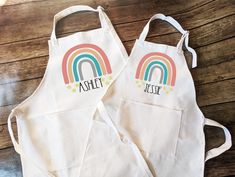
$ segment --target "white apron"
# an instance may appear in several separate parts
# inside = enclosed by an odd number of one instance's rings
[[[11,111],[8,121],[8,129],[15,149],[21,156],[23,172],[23,177],[67,177],[90,176],[103,177],[105,176],[114,177],[123,176],[123,172],[127,172],[133,177],[147,177],[146,173],[143,169],[137,162],[145,163],[144,159],[138,160],[138,156],[134,155],[131,146],[123,144],[117,135],[109,125],[98,121],[92,121],[98,104],[112,82],[118,75],[126,63],[128,56],[111,23],[101,7],[96,9],[86,6],[73,6],[62,11],[55,15],[51,37],[49,41],[49,59],[45,74],[39,86],[33,94],[19,105]],[[101,28],[83,32],[79,32],[66,37],[57,39],[55,31],[57,21],[66,16],[79,11],[87,11],[98,12],[101,23]],[[11,118],[16,117],[18,136],[18,143],[14,137],[11,125]],[[86,151],[95,153],[97,157],[86,156],[85,163],[81,169]],[[88,146],[89,134],[97,134],[97,138],[90,141]],[[99,108],[100,115],[105,114]],[[91,168],[86,171],[88,167],[88,160]],[[94,151],[88,148],[95,147]],[[108,171],[107,176],[104,170]],[[91,157],[95,160],[90,161]]]
[[[195,91],[194,83],[186,62],[182,49],[183,43],[188,51],[191,52],[193,57],[192,66],[196,67],[197,63],[196,61],[197,57],[195,51],[188,46],[188,31],[183,30],[179,23],[170,17],[167,17],[162,14],[156,14],[148,22],[139,38],[136,42],[132,50],[127,66],[110,88],[103,100],[108,113],[120,132],[132,141],[137,144],[154,176],[161,177],[203,177],[205,160],[212,158],[222,153],[231,147],[231,137],[229,132],[225,127],[214,121],[205,118],[197,105]],[[157,44],[145,41],[149,28],[150,22],[156,19],[165,20],[182,33],[182,37],[177,46],[172,46],[161,44]],[[218,148],[213,149],[206,153],[205,158],[205,141],[203,129],[205,125],[215,126],[223,129],[225,134],[225,143]]]

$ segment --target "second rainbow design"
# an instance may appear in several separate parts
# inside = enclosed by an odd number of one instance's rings
[[[157,82],[162,85],[165,87],[163,87],[166,92],[168,92],[167,88],[164,86],[169,86],[169,90],[171,91],[173,86],[175,86],[176,78],[176,67],[174,62],[172,58],[167,55],[163,53],[157,52],[151,52],[153,53],[146,54],[140,61],[137,68],[135,76],[135,79],[137,79],[137,83],[140,83],[140,80],[142,83]],[[156,70],[160,71],[159,80],[157,81],[153,76],[153,72]]]

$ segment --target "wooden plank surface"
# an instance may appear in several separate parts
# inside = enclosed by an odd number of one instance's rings
[[[155,13],[163,13],[167,15],[171,15],[181,23],[183,27],[190,31],[190,46],[196,49],[198,56],[198,67],[191,70],[196,85],[197,99],[198,103],[205,115],[226,125],[232,133],[233,140],[235,140],[235,49],[235,0],[193,0],[189,1],[183,0],[112,0],[99,0],[95,1],[89,0],[8,0],[4,5],[0,6],[0,177],[5,177],[22,176],[21,171],[20,159],[13,149],[7,130],[7,118],[11,109],[25,99],[34,91],[42,79],[48,60],[48,50],[47,41],[50,35],[52,25],[53,15],[57,12],[71,5],[84,4],[92,6],[102,5],[105,9],[127,50],[130,53],[132,46],[149,18]],[[63,19],[58,23],[57,36],[65,36],[78,31],[93,29],[100,26],[96,13],[78,13]],[[206,163],[205,177],[230,177],[235,176],[235,147],[233,146],[228,152]],[[173,28],[163,22],[158,21],[155,23],[151,24],[151,30],[148,36],[147,41],[176,45],[181,35]],[[207,149],[218,146],[223,143],[224,134],[220,129],[206,127]],[[16,131],[16,126],[13,122],[14,131]],[[190,56],[186,51],[186,56]]]

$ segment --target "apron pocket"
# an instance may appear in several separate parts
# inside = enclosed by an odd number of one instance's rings
[[[175,156],[180,128],[182,111],[180,110],[168,108],[161,106],[142,103],[134,101],[129,101],[123,100],[119,109],[118,118],[121,131],[126,135],[134,141],[141,150],[145,151],[146,155],[151,154],[159,154],[159,156],[166,155]]]
[[[19,119],[18,124],[20,137],[23,137],[19,141],[20,145],[27,156],[39,167],[47,170],[53,172],[60,170],[65,170],[72,167],[80,166],[86,147],[92,123],[93,116],[95,110],[93,106],[88,108],[57,112],[34,117],[28,117]]]

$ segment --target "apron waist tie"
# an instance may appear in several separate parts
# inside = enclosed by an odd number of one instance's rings
[[[206,151],[205,162],[210,159],[216,157],[229,149],[232,145],[231,135],[227,128],[217,122],[210,119],[205,118],[205,125],[217,127],[222,128],[224,132],[225,136],[225,140],[224,144],[223,144],[217,148],[214,148],[210,150],[207,153]]]

